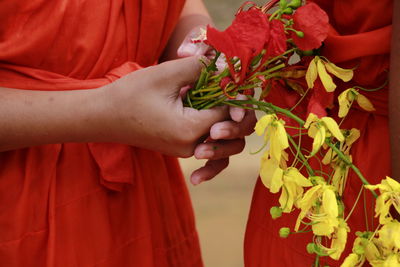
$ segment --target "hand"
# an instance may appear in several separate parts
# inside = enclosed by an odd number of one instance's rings
[[[204,181],[212,179],[215,176],[229,165],[229,156],[240,153],[244,149],[245,143],[244,137],[252,133],[257,120],[254,111],[230,107],[230,115],[232,120],[215,123],[211,128],[210,133],[211,140],[210,140],[198,145],[195,150],[194,155],[197,159],[209,159],[204,166],[194,171],[191,176],[191,180],[192,184],[196,185]],[[244,99],[244,96],[239,96],[238,99]]]
[[[190,108],[184,107],[179,93],[182,86],[193,83],[198,77],[202,66],[198,57],[190,57],[182,59],[166,62],[159,65],[146,68],[132,73],[114,82],[105,89],[105,96],[110,104],[109,110],[110,118],[104,123],[113,135],[113,139],[121,143],[125,143],[144,148],[159,151],[165,154],[181,157],[188,157],[192,156],[196,145],[204,139],[213,124],[228,117],[227,109],[222,107],[200,111]]]
[[[205,142],[197,146],[193,155],[198,159],[209,159],[204,167],[194,171],[191,176],[191,180],[192,184],[196,185],[206,180],[210,180],[228,166],[229,162],[229,156],[240,153],[244,149],[245,143],[244,137],[252,133],[256,122],[255,112],[250,110],[245,110],[240,108],[230,107],[230,115],[232,120],[215,123],[211,128],[210,133],[210,138]],[[192,39],[201,35],[201,27],[196,27],[190,31],[180,46],[177,53],[179,57],[184,57],[196,55],[205,55],[210,52],[210,47],[202,43],[193,43]],[[226,66],[219,64],[218,69],[223,70]],[[246,99],[246,97],[239,95],[237,99]],[[181,95],[185,93],[187,88],[183,88]]]

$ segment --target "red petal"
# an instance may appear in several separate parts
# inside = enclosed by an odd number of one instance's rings
[[[267,15],[257,10],[253,9],[246,11],[240,12],[236,17],[231,26],[229,26],[226,30],[221,32],[209,26],[207,28],[207,43],[212,46],[217,50],[225,54],[228,61],[234,57],[238,57],[241,62],[240,81],[244,80],[249,64],[252,58],[260,53],[269,37],[269,24]],[[236,73],[231,73],[234,78]]]
[[[310,50],[314,49],[319,48],[327,36],[329,25],[329,19],[327,14],[316,4],[311,2],[297,9],[293,17],[294,22],[293,29],[304,32],[304,37],[302,38],[298,37],[295,33],[291,32],[291,36],[298,47],[303,50]]]
[[[286,42],[287,38],[285,32],[283,23],[279,20],[278,20],[273,19],[270,23],[271,30],[270,31],[270,38],[268,43],[267,50],[268,57],[274,57],[279,55],[285,52],[287,48],[287,44]]]

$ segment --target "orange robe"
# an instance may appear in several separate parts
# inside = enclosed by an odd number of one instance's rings
[[[354,84],[339,83],[336,92],[336,97],[342,91],[354,85],[359,85],[366,88],[376,88],[383,84],[388,77],[392,10],[392,0],[314,0],[329,14],[331,29],[321,54],[340,66],[349,67],[359,66],[355,71]],[[279,194],[272,194],[264,187],[259,179],[256,185],[247,227],[245,242],[245,267],[292,266],[312,266],[315,255],[308,254],[306,250],[307,243],[312,242],[312,234],[294,234],[285,239],[280,238],[278,232],[281,227],[287,227],[294,228],[298,213],[292,214],[285,214],[280,218],[272,220],[269,213],[270,207],[278,205]],[[361,137],[352,147],[353,161],[371,183],[375,184],[390,174],[390,152],[388,122],[388,92],[387,87],[377,92],[367,93],[363,92],[374,104],[376,111],[371,113],[362,110],[355,104],[341,128],[347,129],[356,128],[361,131]],[[338,266],[351,251],[356,231],[363,231],[367,229],[362,199],[348,222],[352,231],[349,235],[347,248],[339,261],[328,260],[324,259],[321,265]],[[361,187],[361,183],[354,173],[350,171],[343,199],[347,208],[344,212],[348,213],[358,194]],[[374,214],[374,200],[370,193],[366,193],[366,198],[368,218],[372,218]],[[369,230],[375,229],[377,223],[369,220],[368,224]],[[336,107],[331,113],[336,115],[338,111]]]
[[[195,229],[192,209],[183,177],[176,159],[155,152],[124,145],[95,143],[85,144],[68,143],[34,147],[0,153],[0,267],[107,267],[141,266],[173,267],[202,266],[197,234]],[[33,90],[71,90],[96,88],[111,82],[128,73],[156,63],[178,20],[184,0],[92,0],[78,1],[56,0],[16,0],[12,1],[0,1],[0,86],[4,87]]]

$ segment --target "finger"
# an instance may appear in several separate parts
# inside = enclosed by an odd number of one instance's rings
[[[205,110],[196,110],[188,107],[184,107],[183,109],[185,120],[187,124],[188,128],[195,132],[201,133],[202,136],[207,134],[208,135],[210,131],[211,126],[221,121],[226,120],[229,118],[228,106],[220,106],[209,109]]]
[[[180,89],[182,87],[186,85],[194,83],[198,79],[200,72],[204,65],[202,62],[208,60],[204,57],[200,56],[195,56],[169,61],[162,63],[157,66],[157,75],[153,77],[164,85],[168,82],[175,85]],[[176,90],[177,88],[174,87],[170,89]],[[166,85],[165,88],[169,88]]]
[[[184,57],[197,56],[205,55],[210,48],[209,46],[201,42],[199,43],[194,43],[189,40],[185,40],[178,49],[177,51],[177,55],[180,57]]]
[[[215,140],[222,139],[232,139],[241,138],[245,136],[249,135],[254,131],[254,127],[257,121],[255,114],[255,112],[251,110],[247,110],[244,118],[240,123],[233,121],[226,121],[218,122],[213,125],[210,130],[210,137]]]
[[[232,107],[234,106],[230,107],[230,115],[233,121],[240,122],[241,122],[245,115],[245,109],[238,107]],[[244,95],[238,94],[236,98],[236,100],[247,100],[247,97]]]
[[[197,185],[204,181],[209,180],[213,178],[229,165],[229,158],[223,158],[225,159],[215,160],[210,160],[202,167],[194,171],[191,176],[190,180],[193,185]]]
[[[223,140],[215,142],[211,142],[200,144],[195,148],[194,154],[195,158],[200,159],[207,159],[216,160],[229,157],[229,156],[237,154],[242,152],[245,146],[245,139],[236,139],[234,140]]]

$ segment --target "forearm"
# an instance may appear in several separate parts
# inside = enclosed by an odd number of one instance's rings
[[[193,29],[199,26],[205,26],[212,23],[209,13],[204,5],[202,0],[187,0],[181,14],[180,19],[163,53],[161,61],[171,60],[177,58],[177,51],[182,42],[189,32]]]
[[[400,120],[399,122],[400,114],[400,1],[396,0],[394,2],[393,22],[392,41],[391,54],[390,77],[389,102],[389,110],[391,151],[392,177],[400,181]]]
[[[68,142],[84,142],[102,140],[106,132],[101,132],[100,119],[104,112],[101,101],[102,89],[88,90],[64,91],[35,91],[4,88],[0,88],[0,151],[8,150],[38,145]]]

